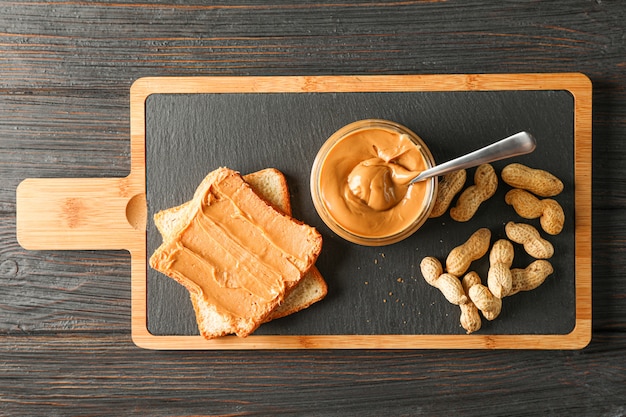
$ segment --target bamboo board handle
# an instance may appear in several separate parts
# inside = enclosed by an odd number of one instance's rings
[[[23,248],[33,250],[61,250],[132,249],[140,234],[145,234],[147,210],[145,193],[138,183],[126,178],[33,178],[22,181],[16,191],[16,218],[17,240]]]

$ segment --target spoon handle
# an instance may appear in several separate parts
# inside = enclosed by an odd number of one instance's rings
[[[535,139],[529,132],[520,132],[487,146],[442,164],[423,171],[420,174],[410,181],[410,184],[424,180],[432,177],[446,174],[457,170],[469,168],[483,164],[529,153],[535,149],[536,145]]]

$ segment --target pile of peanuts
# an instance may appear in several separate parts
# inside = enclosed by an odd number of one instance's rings
[[[427,283],[439,289],[447,300],[461,308],[460,323],[469,335],[481,328],[481,315],[488,320],[494,320],[502,311],[502,299],[522,291],[528,291],[539,287],[554,270],[548,259],[554,255],[553,246],[532,224],[510,222],[506,223],[505,230],[507,238],[498,240],[491,246],[491,231],[487,228],[479,228],[463,243],[450,251],[445,261],[445,271],[441,262],[434,257],[425,257],[420,264],[422,274]],[[563,208],[555,199],[538,197],[556,197],[563,189],[563,183],[549,172],[514,163],[505,167],[501,173],[502,180],[513,188],[505,195],[505,202],[512,207],[519,216],[526,219],[538,218],[543,231],[550,235],[557,235],[562,231],[565,219]],[[449,211],[450,217],[457,222],[468,222],[477,211],[480,205],[496,193],[499,178],[491,164],[483,164],[476,169],[473,185],[463,190],[456,203]],[[435,206],[430,217],[439,217],[447,211],[453,199],[464,187],[466,180],[465,169],[447,175],[442,179]],[[513,243],[519,244],[535,260],[525,268],[512,268],[514,253]],[[485,286],[477,272],[468,271],[472,262],[485,256],[489,251],[489,267]]]

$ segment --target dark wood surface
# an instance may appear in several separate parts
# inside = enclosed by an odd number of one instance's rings
[[[568,415],[626,416],[626,290],[624,158],[626,154],[626,3],[615,1],[490,2],[480,1],[325,3],[306,4],[256,1],[198,3],[180,2],[0,2],[0,302],[0,415],[290,415]],[[369,351],[154,352],[135,348],[130,338],[130,255],[115,251],[25,251],[15,238],[15,187],[27,177],[115,177],[129,174],[129,87],[138,77],[174,75],[278,75],[545,72],[584,72],[593,81],[593,340],[581,351]]]

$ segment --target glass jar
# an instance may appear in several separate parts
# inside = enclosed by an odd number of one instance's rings
[[[395,122],[377,119],[367,119],[351,123],[338,130],[322,145],[313,163],[310,181],[311,192],[314,205],[321,218],[328,227],[339,236],[351,242],[367,246],[380,246],[392,244],[407,238],[420,228],[428,218],[433,207],[437,193],[438,181],[435,177],[410,185],[398,203],[389,209],[379,210],[372,209],[367,203],[349,194],[348,178],[355,167],[360,163],[378,153],[386,155],[394,152],[398,155],[389,160],[395,166],[400,166],[408,171],[418,173],[435,165],[434,158],[426,145],[419,136],[407,128]]]

